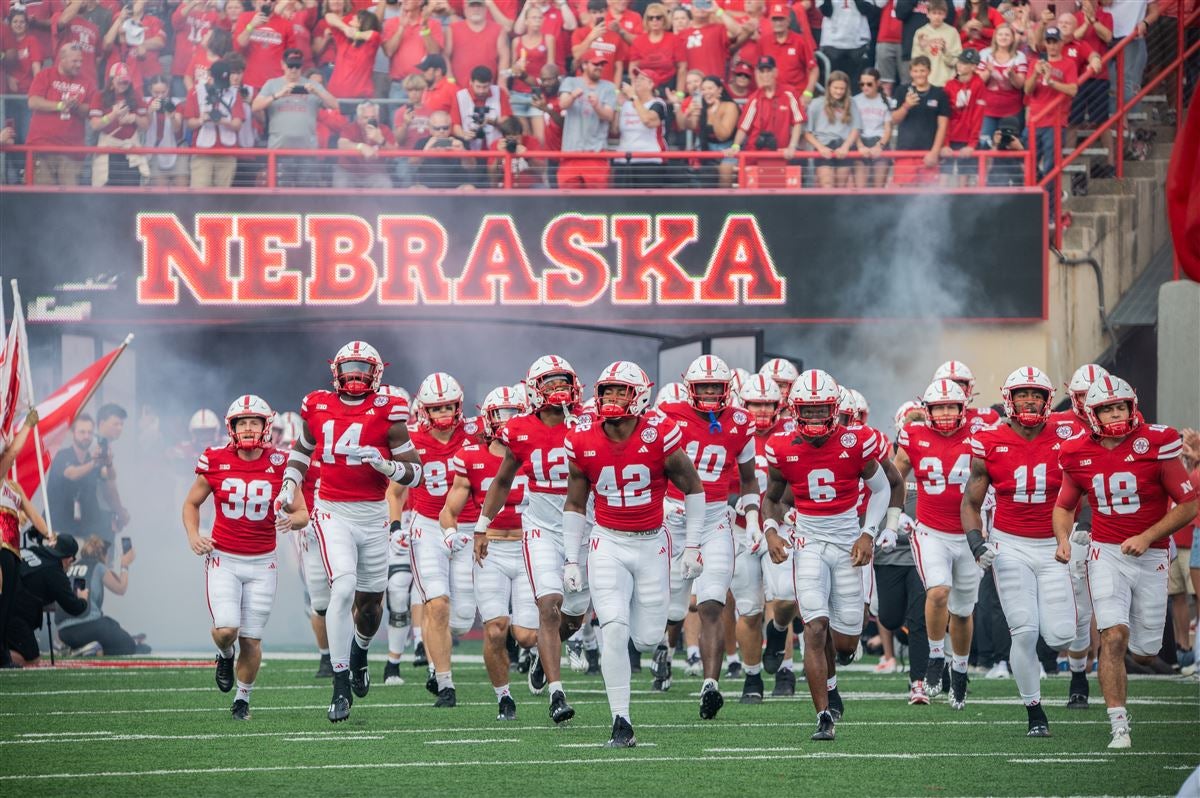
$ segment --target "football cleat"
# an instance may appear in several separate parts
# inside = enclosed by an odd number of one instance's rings
[[[514,699],[510,696],[506,695],[499,700],[497,721],[511,721],[516,719],[516,705]]]
[[[700,705],[700,718],[706,720],[715,719],[718,713],[723,706],[724,702],[724,698],[719,689],[714,683],[702,691]]]
[[[584,654],[582,641],[578,640],[567,640],[567,647],[571,672],[584,673],[587,668],[587,663]]]
[[[534,695],[540,695],[545,689],[547,680],[537,651],[532,651],[532,661],[527,680],[529,690]]]
[[[951,671],[950,664],[947,662],[942,671],[940,689],[943,694],[949,694],[951,687]]]
[[[423,642],[418,642],[415,647],[413,661],[412,663],[413,667],[426,667],[429,663]]]
[[[950,673],[951,682],[950,689],[950,708],[956,710],[961,710],[965,708],[968,680],[968,676],[966,672],[961,673],[957,671],[951,670]]]
[[[772,694],[773,697],[789,697],[794,696],[796,680],[795,672],[791,668],[778,670],[775,676],[775,682]]]
[[[348,671],[335,672],[333,679],[333,693],[328,710],[328,719],[333,723],[344,721],[349,717],[353,700],[351,691],[349,673]]]
[[[1071,684],[1069,690],[1069,699],[1067,705],[1067,709],[1087,709],[1088,705],[1090,690],[1089,683],[1085,672],[1073,672],[1071,675]]]
[[[760,672],[754,674],[746,674],[742,694],[740,699],[740,703],[745,704],[762,704],[764,693],[764,683]]]
[[[926,692],[924,682],[919,679],[911,683],[908,703],[910,706],[917,705],[929,705],[930,700]]]
[[[654,678],[652,686],[652,690],[659,692],[666,692],[670,688],[672,680],[672,664],[667,646],[659,645],[655,650],[650,668]]]
[[[585,653],[588,664],[586,675],[597,675],[601,674],[599,649],[586,649]]]
[[[942,679],[945,669],[946,663],[944,658],[929,658],[924,682],[928,698],[932,699],[936,697],[941,693]]]
[[[889,674],[898,672],[898,667],[894,658],[883,656],[874,668],[874,672],[878,674]]]
[[[836,687],[827,691],[828,703],[828,711],[835,722],[840,722],[844,714],[844,703]]]
[[[1027,706],[1028,726],[1027,737],[1051,737],[1048,725],[1048,720],[1040,703]]]
[[[549,715],[555,724],[559,725],[573,718],[575,714],[575,710],[566,702],[565,694],[561,691],[555,691],[552,696],[549,711]]]
[[[817,730],[809,737],[813,741],[833,741],[835,738],[835,722],[833,717],[829,711],[824,711],[818,714],[818,725]]]
[[[225,657],[217,655],[215,663],[216,664],[215,679],[219,690],[224,693],[230,692],[234,685],[234,657]]]
[[[1130,749],[1132,745],[1129,728],[1125,725],[1112,730],[1111,740],[1107,747],[1109,749]]]
[[[384,673],[384,686],[399,686],[404,684],[404,680],[400,674],[399,663],[385,662]]]
[[[699,654],[693,654],[688,656],[685,667],[685,673],[689,676],[698,677],[703,675],[703,665]]]
[[[242,721],[250,720],[251,716],[250,711],[250,706],[248,702],[244,700],[238,699],[233,702],[231,709],[231,715],[232,719]]]
[[[435,673],[430,669],[425,685],[427,691],[436,696],[438,694],[439,690]]]
[[[332,678],[333,672],[330,656],[329,654],[321,654],[318,669],[313,678]]]
[[[352,638],[350,648],[349,669],[352,689],[356,697],[363,698],[368,694],[370,685],[367,657],[367,650],[359,646],[356,640]]]
[[[733,679],[742,678],[745,674],[743,666],[740,661],[735,660],[735,661],[728,663],[725,675],[728,678]]]
[[[629,721],[622,717],[618,716],[614,721],[610,740],[606,743],[606,747],[613,748],[631,748],[636,746],[636,741],[633,729]]]
[[[765,671],[769,674],[776,674],[786,656],[786,647],[789,630],[777,630],[774,621],[769,621],[766,625],[765,636],[766,640],[762,663]]]
[[[457,702],[456,695],[456,691],[454,687],[447,687],[438,691],[436,700],[434,706],[436,708],[451,708],[456,706]]]

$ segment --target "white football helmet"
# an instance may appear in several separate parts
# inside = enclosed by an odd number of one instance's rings
[[[680,382],[670,382],[662,387],[655,398],[653,405],[657,407],[665,403],[676,403],[688,401],[688,395],[686,387]]]
[[[857,403],[851,389],[844,386],[839,385],[838,414],[839,422],[845,426],[856,424],[857,410]]]
[[[501,386],[494,389],[486,396],[482,404],[478,406],[483,423],[485,437],[491,439],[496,437],[505,423],[511,418],[528,410],[524,395],[525,388],[523,383],[519,383],[520,393],[515,387]]]
[[[898,409],[894,417],[894,426],[897,433],[907,424],[917,421],[924,423],[927,421],[927,414],[922,403],[914,400],[910,400],[903,403]]]
[[[953,433],[963,426],[966,420],[966,410],[967,404],[966,395],[959,384],[949,379],[940,379],[931,383],[924,392],[922,399],[922,404],[927,416],[927,423],[937,431],[946,434]],[[933,414],[933,407],[953,405],[958,407],[957,415],[948,418],[944,417],[939,418]]]
[[[761,432],[773,429],[777,423],[783,399],[777,382],[765,375],[757,374],[751,376],[741,387],[739,394],[742,404],[754,418],[756,429]]]
[[[616,361],[603,369],[595,386],[595,395],[598,414],[602,419],[618,419],[626,417],[642,415],[650,405],[653,384],[641,367],[631,361]],[[624,404],[614,398],[604,399],[604,388],[611,385],[618,385],[625,387]]]
[[[740,394],[742,386],[746,385],[753,375],[747,370],[739,367],[732,369],[733,376],[730,384],[731,391],[729,402],[731,406],[743,407]]]
[[[1032,427],[1044,423],[1050,414],[1054,393],[1053,383],[1040,369],[1027,365],[1012,372],[1005,381],[1001,389],[1002,396],[1008,417],[1014,419],[1023,426]],[[1017,408],[1013,396],[1015,392],[1022,389],[1034,389],[1045,393],[1045,400],[1040,410],[1034,411],[1028,408],[1022,409]]]
[[[261,448],[270,442],[274,413],[266,401],[255,395],[241,395],[228,408],[225,419],[226,429],[235,448],[249,450]],[[256,418],[262,421],[261,431],[236,434],[235,429],[237,420],[247,418]]]
[[[196,411],[190,418],[188,426],[189,434],[194,443],[207,446],[218,442],[221,425],[220,419],[214,410],[203,408]]]
[[[792,406],[801,435],[811,438],[818,438],[829,434],[836,426],[838,422],[839,387],[831,375],[821,370],[811,369],[800,374],[794,383],[787,402]],[[823,415],[812,415],[814,409],[823,409]]]
[[[402,387],[390,385],[381,385],[377,392],[382,395],[400,398],[404,398],[405,402],[411,404],[411,396],[407,390]]]
[[[688,401],[694,408],[703,412],[720,413],[728,403],[733,372],[721,358],[713,355],[702,355],[694,360],[683,375],[683,381],[687,389]],[[701,385],[717,385],[720,393],[704,397],[697,392]]]
[[[936,369],[932,378],[933,381],[944,379],[952,380],[960,385],[969,402],[974,396],[975,377],[967,365],[960,361],[948,360]]]
[[[582,393],[582,386],[574,369],[566,359],[555,355],[544,355],[536,360],[528,369],[525,382],[527,389],[529,406],[536,411],[545,404],[568,408],[578,403]]]
[[[1067,386],[1071,400],[1072,408],[1079,417],[1086,419],[1085,399],[1092,384],[1102,377],[1110,375],[1107,370],[1097,364],[1084,364],[1075,371]]]
[[[450,429],[462,422],[463,398],[464,394],[458,382],[450,375],[444,372],[436,372],[429,375],[422,381],[416,396],[416,412],[418,421],[421,425],[434,429]],[[429,409],[452,404],[455,410],[452,416],[434,420],[429,415]]]
[[[345,345],[339,350],[330,364],[334,387],[337,392],[353,395],[359,395],[379,390],[385,365],[374,347],[363,341],[356,340]]]
[[[290,447],[300,435],[304,424],[298,413],[288,411],[275,415],[272,427],[272,443],[281,447]]]
[[[870,411],[870,407],[864,395],[856,389],[849,389],[855,400],[856,409],[855,422],[862,425],[867,424]]]
[[[1114,375],[1106,374],[1093,382],[1089,389],[1084,403],[1087,421],[1094,434],[1101,437],[1123,437],[1132,433],[1140,424],[1138,413],[1136,392],[1127,381]],[[1106,424],[1101,423],[1098,417],[1098,411],[1105,406],[1126,401],[1129,407],[1129,417],[1124,421]]]
[[[758,373],[767,376],[775,381],[779,386],[781,393],[784,397],[789,397],[792,386],[799,375],[797,367],[788,360],[781,358],[774,358],[766,362],[760,369]]]

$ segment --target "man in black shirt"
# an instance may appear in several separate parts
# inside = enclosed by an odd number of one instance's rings
[[[472,161],[453,158],[426,157],[412,159],[415,170],[414,183],[427,188],[456,188],[471,184]],[[450,114],[441,110],[432,112],[429,119],[430,135],[415,142],[414,149],[422,151],[447,150],[462,152],[467,149],[467,144],[463,140],[452,135],[452,120]]]
[[[897,185],[932,185],[938,181],[938,157],[946,139],[951,107],[949,100],[943,89],[929,83],[931,65],[927,56],[919,55],[912,60],[910,68],[910,84],[898,87],[893,96],[897,105],[892,114],[892,123],[899,126],[896,150],[910,152],[925,151],[923,158],[896,158],[893,181]]]
[[[72,425],[72,446],[64,448],[54,457],[47,478],[47,488],[51,510],[50,514],[56,530],[83,537],[98,533],[110,541],[113,536],[111,520],[101,513],[98,493],[102,471],[106,464],[103,458],[92,457],[95,428],[93,420],[88,414],[79,414]]]
[[[66,572],[72,564],[78,551],[78,545],[73,535],[59,534],[55,546],[38,545],[22,550],[22,562],[20,566],[21,588],[16,597],[3,644],[11,650],[14,663],[32,664],[41,656],[35,632],[42,626],[43,607],[55,602],[69,615],[78,616],[88,609],[88,593],[87,589],[75,591]]]

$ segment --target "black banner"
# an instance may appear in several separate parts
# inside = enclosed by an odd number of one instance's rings
[[[61,193],[16,190],[0,194],[5,274],[20,277],[31,321],[137,324],[142,321],[249,322],[351,315],[364,320],[451,318],[535,320],[545,323],[614,323],[697,330],[702,327],[904,319],[1034,321],[1046,316],[1043,194],[1038,191],[926,194],[786,194],[727,192],[664,194],[453,193],[372,195]]]

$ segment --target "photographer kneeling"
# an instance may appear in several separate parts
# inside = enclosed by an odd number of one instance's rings
[[[66,571],[73,580],[82,580],[90,600],[87,611],[74,617],[64,617],[63,612],[58,615],[59,636],[63,643],[77,651],[88,647],[92,642],[97,643],[106,656],[150,653],[149,647],[138,643],[112,618],[103,614],[103,602],[106,589],[117,595],[125,595],[129,585],[128,568],[137,556],[127,537],[122,539],[124,550],[121,556],[119,573],[115,573],[107,567],[109,544],[100,537],[93,535],[85,541],[77,559]]]
[[[541,159],[530,159],[525,156],[527,152],[541,149],[540,142],[532,136],[524,134],[523,127],[518,117],[507,117],[500,121],[498,128],[502,136],[492,147],[494,151],[502,153],[506,152],[513,156],[511,160],[513,177],[512,188],[534,188],[545,184],[545,161]],[[504,158],[488,158],[489,181],[491,186],[502,187],[504,178]]]
[[[187,98],[182,110],[188,128],[193,131],[193,146],[198,151],[239,147],[238,132],[247,121],[241,89],[231,86],[231,65],[223,60],[212,64],[209,69],[210,78],[205,84],[197,84]],[[226,188],[231,187],[237,166],[236,155],[197,155],[190,158],[191,188],[211,187]]]
[[[1026,184],[1024,172],[1026,164],[1025,159],[1009,158],[992,158],[987,180],[988,186],[1018,186]],[[1023,152],[1025,148],[1022,143],[1020,133],[1023,125],[1020,117],[1004,117],[999,122],[990,142],[990,149],[998,151]]]
[[[48,543],[27,548],[21,551],[20,586],[15,597],[3,645],[11,651],[12,662],[17,665],[35,664],[41,655],[35,632],[43,625],[43,608],[56,602],[63,613],[80,616],[90,608],[88,589],[73,584],[66,571],[73,565],[79,547],[74,537],[65,533],[57,536],[53,546]]]

